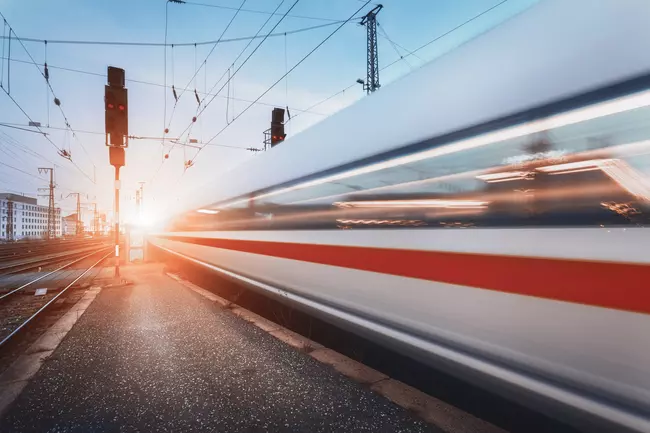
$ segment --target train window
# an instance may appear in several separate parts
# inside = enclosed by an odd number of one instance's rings
[[[576,110],[443,144],[430,140],[431,146],[425,150],[353,168],[347,171],[231,202],[219,207],[219,213],[186,215],[181,226],[187,229],[223,230],[411,227],[568,226],[607,226],[615,224],[646,224],[650,209],[650,109],[635,102],[639,95],[649,97],[647,92],[597,104]]]

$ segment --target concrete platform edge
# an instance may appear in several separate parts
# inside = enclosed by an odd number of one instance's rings
[[[306,353],[314,359],[322,363],[330,366],[343,375],[357,382],[370,387],[370,389],[447,433],[508,433],[503,430],[397,380],[393,379],[382,373],[307,338],[235,304],[174,274],[165,272],[165,274],[187,288],[199,294],[209,300],[229,309],[232,314],[250,323],[287,344]]]
[[[101,290],[101,287],[93,286],[87,290],[81,299],[49,328],[21,355],[0,375],[0,417],[2,417],[7,409],[19,395],[32,377],[37,373],[43,363],[53,352],[96,297]]]

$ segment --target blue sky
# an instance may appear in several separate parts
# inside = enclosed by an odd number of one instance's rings
[[[19,37],[55,40],[93,40],[163,42],[165,37],[165,0],[122,0],[104,1],[70,0],[0,0],[0,10]],[[165,81],[164,48],[56,44],[46,46],[51,83],[74,130],[103,131],[103,77],[55,69],[54,66],[105,74],[108,64],[124,68],[128,79],[161,84]],[[0,126],[0,160],[36,175],[36,167],[57,164],[58,202],[65,210],[74,210],[74,199],[60,199],[72,191],[80,191],[99,203],[100,209],[112,209],[112,173],[102,135],[78,133],[78,141],[62,130],[46,129],[54,144],[71,149],[75,164],[92,177],[95,170],[97,183],[91,183],[73,165],[57,155],[55,148],[40,135]],[[162,166],[161,141],[132,140],[127,153],[127,165],[122,171],[122,197],[127,220],[132,212],[137,183],[144,180],[147,211],[153,214],[179,196],[189,194],[217,173],[226,171],[255,154],[239,149],[210,146],[195,160],[195,166],[184,172],[183,159],[192,159],[195,150],[176,147]],[[365,77],[366,45],[365,28],[352,23],[346,25],[284,80],[259,101],[279,106],[289,106],[293,115]],[[411,51],[496,4],[501,0],[386,0],[377,20],[389,38]],[[289,69],[337,27],[329,26],[316,30],[268,39],[236,75],[230,93],[237,99],[253,100],[285,73],[285,56]],[[190,79],[213,45],[168,48],[166,82],[180,88],[187,84],[201,92],[212,87],[248,42],[218,44],[194,83]],[[532,5],[537,0],[509,0],[487,14],[379,73],[384,86]],[[214,7],[169,3],[168,7],[167,42],[174,43],[216,40],[236,11]],[[174,102],[171,90],[130,81],[128,85],[131,135],[161,137],[166,100],[168,123]],[[34,65],[12,61],[11,66],[11,94],[33,119],[48,124],[46,83]],[[300,0],[290,14],[322,19],[286,17],[275,31],[282,32],[328,23],[324,19],[345,20],[366,3],[361,0]],[[262,131],[268,128],[271,106],[255,105],[225,130],[214,143],[243,148],[261,146]],[[226,106],[230,119],[250,103],[218,97],[207,107],[194,126],[191,137],[205,141],[226,126]],[[364,96],[358,86],[297,117],[287,127],[290,137]],[[33,194],[46,183],[0,164],[0,189]],[[171,119],[169,135],[176,136],[189,125],[198,105],[192,92],[182,95]],[[223,38],[235,38],[255,34],[268,16],[260,13],[240,12]],[[0,91],[0,122],[27,124],[27,119],[5,94]],[[379,38],[380,68],[400,58],[394,47],[383,36]],[[260,11],[273,11],[282,0],[247,0],[242,8]],[[44,43],[24,42],[36,62],[42,65],[46,52]],[[49,99],[49,126],[64,127],[63,117]],[[195,0],[200,3],[237,8],[241,0]],[[12,59],[30,60],[17,41],[12,42]],[[2,132],[42,156],[38,158],[15,147]],[[7,60],[3,62],[3,84],[7,88]],[[286,0],[278,11],[284,13],[295,0]],[[279,20],[278,15],[265,28],[266,32]]]

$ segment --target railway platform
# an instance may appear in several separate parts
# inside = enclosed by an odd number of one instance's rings
[[[122,274],[132,285],[90,289],[70,318],[62,321],[49,337],[30,348],[32,363],[11,367],[0,376],[0,388],[10,385],[26,374],[31,377],[22,389],[9,396],[0,419],[0,431],[15,432],[57,431],[76,432],[101,431],[202,431],[255,432],[259,431],[296,432],[368,431],[377,432],[443,432],[373,390],[368,384],[386,379],[380,375],[355,381],[316,359],[314,355],[285,343],[290,335],[280,336],[251,323],[210,297],[167,275],[159,263],[123,267]],[[327,351],[323,348],[322,357],[327,358]]]

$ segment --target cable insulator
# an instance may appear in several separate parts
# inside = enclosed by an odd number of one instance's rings
[[[46,62],[44,65],[44,76],[47,82],[48,81],[49,83],[49,70]]]
[[[178,100],[178,98],[177,93],[175,89],[174,85],[172,85],[172,89],[173,95],[175,99],[176,103]]]
[[[165,134],[169,133],[169,129],[167,128],[165,128],[164,131]]]
[[[197,118],[195,115],[192,119],[192,122],[196,122]]]
[[[198,94],[196,88],[194,91],[195,95],[198,105],[202,104],[201,103],[201,101]]]
[[[55,96],[54,100],[54,104],[58,106],[62,105],[61,104],[61,101],[57,98]]]

